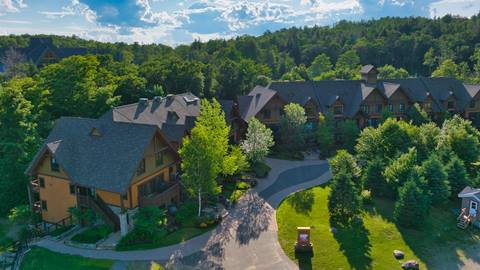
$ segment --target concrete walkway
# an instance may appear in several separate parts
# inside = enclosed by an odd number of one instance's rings
[[[297,265],[285,255],[278,242],[278,230],[275,217],[275,209],[284,198],[292,193],[324,183],[330,179],[331,175],[325,161],[310,159],[303,161],[292,161],[268,159],[267,163],[272,169],[267,179],[260,179],[258,185],[252,190],[241,198],[235,207],[219,226],[210,232],[176,245],[155,249],[139,251],[87,250],[66,246],[61,242],[48,239],[41,240],[37,245],[57,252],[95,258],[109,259],[123,261],[160,261],[165,263],[173,269],[181,268],[206,269],[297,269]]]

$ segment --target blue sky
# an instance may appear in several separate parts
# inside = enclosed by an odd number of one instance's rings
[[[480,12],[480,0],[309,0],[272,0],[268,1],[252,0],[49,0],[0,0],[0,35],[29,33],[34,34],[42,33],[46,34],[75,35],[83,38],[104,41],[115,41],[147,43],[161,43],[173,46],[190,42],[197,38],[204,41],[214,38],[230,38],[241,34],[260,35],[267,30],[273,31],[286,27],[297,26],[330,25],[342,19],[355,20],[377,18],[385,16],[417,16],[432,17],[450,14],[468,17]]]

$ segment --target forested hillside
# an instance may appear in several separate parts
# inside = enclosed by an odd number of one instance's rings
[[[88,48],[89,55],[66,58],[57,63],[41,67],[4,53],[1,60],[10,63],[0,78],[0,159],[0,201],[4,202],[0,208],[0,214],[4,214],[13,206],[26,200],[26,179],[23,172],[42,140],[48,133],[55,119],[62,116],[98,117],[111,106],[135,102],[138,98],[189,91],[201,97],[212,97],[232,99],[237,95],[246,93],[256,84],[266,84],[271,80],[297,80],[352,79],[358,78],[358,70],[362,64],[373,64],[378,67],[382,77],[435,76],[448,76],[471,82],[480,82],[480,17],[464,18],[446,16],[438,19],[416,18],[390,18],[361,22],[340,22],[332,27],[291,28],[275,32],[268,32],[258,37],[244,36],[229,40],[198,41],[173,48],[162,45],[145,45],[88,41],[73,37],[52,36],[55,44],[60,47]],[[0,36],[0,50],[7,51],[11,48],[28,47],[30,36]]]

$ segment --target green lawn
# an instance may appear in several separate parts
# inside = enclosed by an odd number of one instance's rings
[[[59,269],[78,270],[108,270],[112,265],[114,261],[107,260],[103,260],[91,259],[78,256],[67,255],[53,252],[43,248],[35,247],[29,252],[28,252],[22,262],[20,269],[23,270],[55,270]]]
[[[406,253],[405,260],[414,259],[421,263],[421,269],[434,269],[431,265],[439,265],[438,260],[450,260],[444,262],[454,265],[459,265],[459,257],[465,247],[479,239],[478,231],[464,231],[457,229],[455,216],[448,210],[450,206],[445,206],[441,208],[433,208],[424,227],[418,230],[408,230],[397,227],[392,220],[393,202],[382,200],[374,200],[374,206],[368,207],[362,214],[362,221],[356,224],[346,228],[336,225],[337,231],[336,235],[331,233],[327,204],[327,198],[330,188],[321,186],[292,195],[282,202],[277,211],[277,219],[279,230],[279,240],[282,247],[288,256],[300,265],[301,269],[400,269],[400,262],[395,259],[392,254],[395,249],[401,250]],[[313,256],[295,257],[293,248],[296,238],[296,226],[314,226],[311,238],[314,245]]]

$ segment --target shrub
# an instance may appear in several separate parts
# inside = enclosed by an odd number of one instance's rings
[[[197,216],[198,208],[197,203],[193,201],[187,201],[182,204],[181,204],[179,208],[175,215],[175,219],[177,223],[184,227],[195,227],[195,217]]]
[[[134,245],[143,244],[152,244],[158,242],[161,238],[165,237],[168,233],[166,229],[162,227],[155,230],[144,230],[139,228],[135,228],[122,238],[117,245],[117,248],[120,249]]]
[[[230,197],[229,199],[233,204],[233,202],[237,202],[240,197],[247,192],[244,190],[238,190],[238,189],[234,191],[233,192]]]
[[[251,188],[251,185],[248,183],[241,181],[242,182],[237,182],[236,187],[236,189],[241,190],[247,190]]]
[[[255,177],[259,178],[263,178],[267,177],[269,172],[271,169],[268,165],[262,162],[256,162],[252,167],[252,169],[255,175]]]
[[[75,235],[71,240],[80,243],[90,244],[94,244],[98,242],[100,240],[106,237],[112,232],[111,228],[107,225],[98,225],[100,226],[95,226],[87,229],[80,233]]]
[[[59,227],[49,233],[49,235],[53,236],[54,237],[58,236],[66,232],[72,228],[73,228],[73,225],[68,225],[70,226],[65,226]]]
[[[429,200],[425,194],[417,184],[415,179],[411,179],[406,182],[399,190],[399,198],[396,204],[395,203],[394,216],[395,220],[402,226],[412,228],[416,228],[420,227],[423,223],[425,219],[428,212],[429,206]]]

